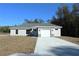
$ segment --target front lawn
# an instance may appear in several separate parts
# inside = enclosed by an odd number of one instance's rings
[[[60,36],[62,37],[58,37],[64,40],[66,40],[72,42],[76,44],[79,44],[79,38],[75,37],[71,37],[65,36]]]
[[[13,54],[11,53],[23,52],[27,53],[34,52],[34,50],[36,42],[36,38],[28,37],[23,37],[17,36],[19,37],[13,36],[0,36],[0,55],[4,55],[2,56]]]

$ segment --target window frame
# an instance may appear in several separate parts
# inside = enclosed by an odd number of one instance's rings
[[[16,29],[16,34],[18,34],[18,29]]]

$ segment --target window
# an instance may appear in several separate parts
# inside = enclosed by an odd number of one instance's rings
[[[59,30],[57,28],[54,30]]]
[[[16,34],[18,34],[18,29],[16,29]]]

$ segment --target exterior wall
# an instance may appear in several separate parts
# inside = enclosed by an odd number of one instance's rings
[[[51,35],[54,36],[61,36],[61,29],[55,30],[57,29],[52,28],[51,31]]]
[[[10,30],[10,35],[15,36],[16,34],[16,30]]]
[[[16,34],[16,29],[14,30],[10,30],[10,35],[15,36],[26,36],[27,34],[26,35],[26,30],[18,30],[18,34]]]
[[[41,37],[41,33],[40,30],[42,29],[38,28],[38,37]]]
[[[48,28],[44,27],[46,28],[38,28],[38,37],[41,37],[41,30],[49,30],[50,30],[50,35],[49,33],[47,34],[51,37],[56,36],[61,36],[61,31],[60,27],[57,31],[55,28]],[[21,29],[23,30],[18,30],[18,34],[16,34],[16,29],[12,30],[10,30],[10,35],[15,36],[27,36],[26,31],[26,30]],[[46,33],[46,31],[45,32],[45,33],[42,34],[46,35]]]
[[[19,35],[23,36],[26,36],[26,30],[18,30],[18,35],[21,36]]]
[[[38,31],[38,36],[41,37],[50,37],[50,29],[43,28],[39,28]]]
[[[38,28],[38,36],[41,37],[41,30],[50,30],[50,34],[47,34],[51,37],[56,36],[61,36],[61,31],[60,27],[57,31],[55,28]],[[44,35],[46,35],[45,33]]]

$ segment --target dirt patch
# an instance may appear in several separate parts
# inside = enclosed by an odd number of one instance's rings
[[[4,55],[2,56],[8,55],[13,53],[22,52],[31,53],[29,52],[34,52],[34,50],[36,42],[36,38],[29,37],[19,36],[15,37],[17,36],[0,36],[0,55]]]
[[[66,36],[62,36],[58,38],[60,38],[74,43],[79,44],[79,38],[75,37],[70,37]]]

